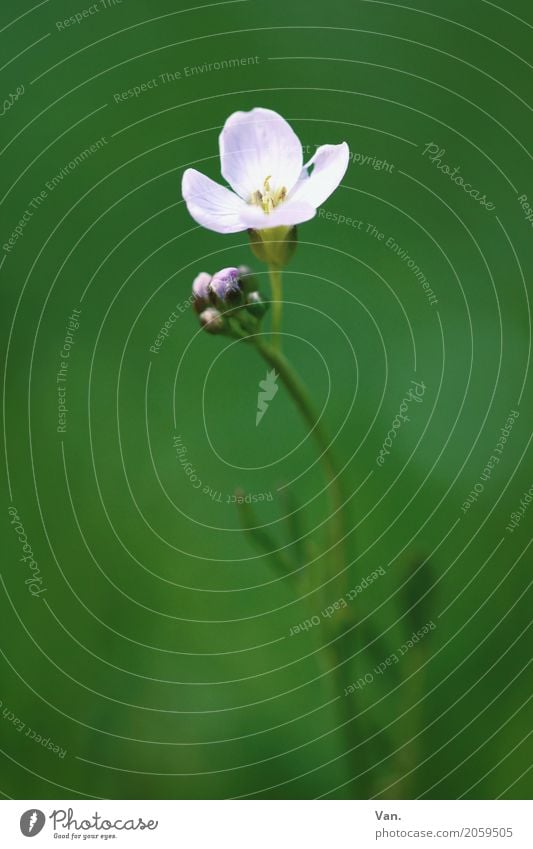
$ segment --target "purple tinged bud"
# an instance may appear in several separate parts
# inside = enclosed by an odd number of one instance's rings
[[[225,329],[225,322],[220,312],[213,307],[208,307],[199,316],[200,323],[205,330],[210,333],[222,333]]]
[[[211,280],[208,287],[209,291],[216,301],[218,300],[223,302],[236,300],[241,295],[240,280],[240,272],[238,268],[234,267],[229,267],[221,270],[214,275]]]
[[[209,304],[209,284],[211,280],[211,275],[205,272],[200,272],[193,281],[192,290],[195,300],[194,305],[197,311],[200,312]]]

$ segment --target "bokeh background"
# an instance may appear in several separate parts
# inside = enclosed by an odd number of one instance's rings
[[[533,18],[528,0],[384,2],[222,2],[195,5],[168,0],[97,2],[5,0],[0,13],[2,55],[0,320],[4,399],[0,791],[12,798],[370,798],[527,798],[531,793],[531,518],[524,496],[531,487],[530,287],[533,231],[520,197],[533,204],[531,73]],[[329,502],[312,442],[283,387],[256,428],[257,383],[265,377],[265,364],[246,346],[201,333],[187,299],[194,274],[249,261],[268,294],[267,271],[250,253],[246,235],[221,236],[198,228],[179,195],[181,175],[189,165],[219,179],[218,134],[229,113],[260,105],[282,113],[307,147],[346,140],[353,155],[345,179],[315,219],[299,228],[299,247],[285,277],[284,347],[323,412],[340,463],[358,539],[347,580],[352,588],[376,569],[380,577],[356,597],[343,666],[344,681],[366,680],[348,699],[324,658],[327,622],[291,637],[291,628],[333,604],[342,591],[325,551]],[[232,496],[237,488],[266,497],[254,505],[257,520],[281,547],[306,534],[316,555],[310,567],[297,545],[289,545],[295,576],[282,575],[242,528]],[[375,460],[413,379],[426,387],[380,468]],[[72,310],[80,311],[67,368],[65,432],[58,432],[58,383],[61,355]],[[423,153],[429,144],[494,206],[487,210]],[[428,621],[436,627],[381,675],[373,672]],[[42,583],[31,584],[15,526],[23,525]],[[174,441],[179,434],[202,487],[195,490],[177,459]],[[512,410],[518,413],[497,464],[481,479]],[[420,281],[389,238],[421,269],[437,299],[430,302]],[[179,314],[156,353],[149,349],[174,311]],[[14,246],[7,242],[27,209],[31,214]],[[100,139],[99,148],[72,169],[68,163]],[[461,507],[479,482],[485,487],[467,511]],[[117,96],[154,79],[137,97]],[[45,185],[64,170],[52,191]]]

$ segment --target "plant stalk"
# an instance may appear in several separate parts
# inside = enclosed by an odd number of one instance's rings
[[[281,336],[283,305],[283,297],[282,274],[280,270],[271,264],[269,267],[269,274],[271,286],[272,302],[272,344],[279,350],[281,350]]]
[[[348,524],[346,520],[346,503],[340,477],[332,451],[329,438],[315,410],[310,397],[303,383],[282,352],[272,345],[264,342],[261,337],[255,337],[253,340],[259,352],[270,366],[278,373],[304,419],[310,427],[314,439],[320,452],[320,459],[329,485],[332,508],[330,527],[331,549],[336,553],[342,569],[347,566],[346,549],[346,540],[348,536]]]

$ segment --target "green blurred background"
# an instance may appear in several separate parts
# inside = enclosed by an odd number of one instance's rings
[[[1,118],[2,245],[29,208],[33,213],[11,250],[2,249],[0,314],[5,400],[4,406],[1,707],[1,792],[13,798],[308,798],[321,797],[527,798],[531,793],[531,673],[531,507],[513,531],[506,529],[531,481],[530,285],[533,232],[518,197],[533,197],[531,79],[533,10],[527,0],[498,3],[424,0],[415,6],[376,2],[217,2],[192,8],[166,0],[101,2],[77,24],[59,24],[90,6],[56,0],[36,5],[5,0],[0,14],[3,98],[25,87]],[[293,504],[319,555],[325,548],[328,500],[313,444],[283,387],[256,428],[257,391],[266,367],[250,348],[201,333],[187,300],[195,273],[250,262],[268,294],[267,271],[251,255],[245,234],[221,236],[195,226],[180,197],[181,174],[191,165],[219,180],[218,133],[229,114],[261,105],[276,110],[289,120],[305,146],[348,141],[353,157],[342,184],[315,219],[299,228],[299,247],[285,277],[284,348],[324,411],[357,525],[358,554],[348,577],[352,587],[380,566],[384,574],[356,598],[357,620],[343,667],[345,681],[374,678],[350,699],[349,735],[340,712],[348,703],[322,660],[325,625],[290,637],[290,629],[340,597],[339,582],[325,557],[299,569],[297,583],[280,574],[241,529],[232,496],[236,488],[273,497],[255,505],[257,518],[281,545],[295,537],[286,517]],[[375,459],[412,379],[427,387],[380,469]],[[69,315],[81,309],[68,367],[66,433],[58,433],[57,376]],[[47,591],[32,598],[9,508],[16,508]],[[460,509],[483,472],[512,409],[519,413],[500,459],[470,510]],[[496,207],[486,210],[422,154],[429,143]],[[429,620],[436,629],[381,676],[371,672]],[[412,270],[387,244],[389,237],[415,261],[438,299],[431,304]],[[203,487],[195,490],[177,460],[173,438],[179,434]],[[149,349],[177,304],[183,308],[156,355]],[[103,136],[101,148],[72,170],[67,163]],[[114,96],[154,79],[158,84],[125,101]],[[254,61],[217,70],[208,64],[246,58]],[[67,165],[67,172],[51,192],[45,185]],[[378,170],[364,157],[389,163]],[[44,188],[43,203],[29,206]]]

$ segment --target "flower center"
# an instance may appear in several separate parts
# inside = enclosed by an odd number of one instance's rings
[[[287,194],[287,189],[282,187],[274,191],[270,188],[271,175],[265,178],[262,191],[256,190],[251,197],[251,203],[262,208],[265,213],[269,213],[280,203],[284,200]]]

